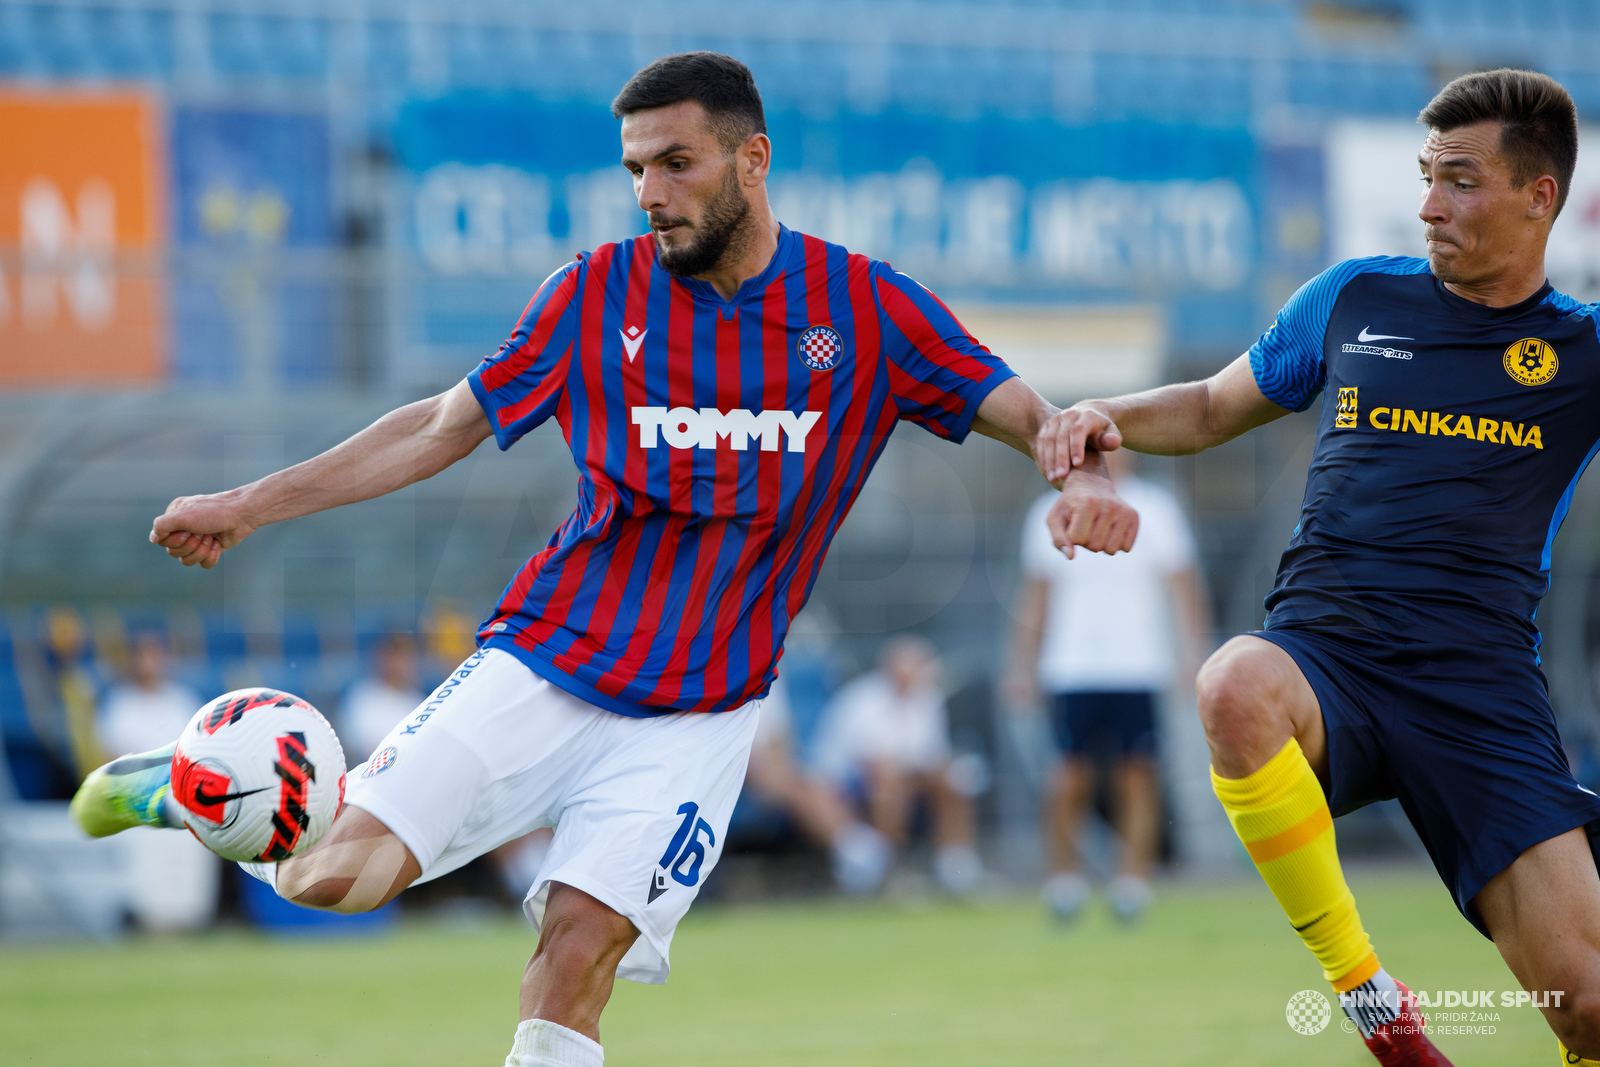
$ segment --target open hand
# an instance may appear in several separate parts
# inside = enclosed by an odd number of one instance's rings
[[[1109,554],[1130,550],[1136,538],[1139,522],[1138,513],[1115,494],[1109,479],[1081,468],[1070,472],[1060,495],[1047,514],[1047,523],[1054,544],[1070,558],[1074,556],[1075,546]]]
[[[223,551],[239,543],[257,528],[241,512],[228,493],[175,498],[154,522],[149,537],[150,541],[165,548],[169,556],[179,560],[186,566],[200,565],[204,570],[216,566]]]
[[[1036,461],[1045,479],[1058,486],[1071,470],[1084,464],[1086,448],[1105,453],[1119,448],[1122,443],[1121,435],[1112,419],[1091,401],[1084,401],[1052,416],[1039,431],[1034,446]]]

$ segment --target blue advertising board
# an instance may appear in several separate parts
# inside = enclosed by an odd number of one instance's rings
[[[173,113],[173,214],[180,266],[174,287],[173,376],[182,381],[237,384],[252,378],[313,384],[330,380],[338,374],[337,286],[330,271],[308,277],[303,256],[294,270],[283,256],[328,248],[337,243],[331,174],[330,130],[324,115],[227,108],[178,107]]]
[[[1255,315],[1253,282],[1260,262],[1256,146],[1248,129],[1131,121],[1078,125],[994,115],[954,118],[892,110],[818,118],[793,110],[768,113],[775,162],[768,189],[776,212],[787,225],[891,262],[947,295],[963,299],[1059,302],[1152,300],[1207,308],[1192,328],[1203,333],[1209,320],[1234,334]],[[553,102],[515,94],[460,93],[404,107],[393,132],[398,160],[412,177],[409,241],[431,277],[420,294],[418,327],[423,345],[491,347],[509,329],[527,285],[582,250],[647,228],[619,159],[618,125],[603,105]],[[507,279],[503,298],[492,278]]]

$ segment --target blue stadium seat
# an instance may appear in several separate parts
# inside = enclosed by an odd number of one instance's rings
[[[91,51],[95,54],[95,65],[100,73],[116,78],[146,78],[163,79],[171,75],[174,63],[173,18],[171,12],[98,8],[88,10],[85,15]]]
[[[229,618],[218,612],[208,612],[203,615],[205,631],[205,650],[207,658],[215,662],[246,658],[249,652],[246,634],[239,627],[237,620]]]
[[[82,9],[39,4],[25,8],[33,62],[29,64],[30,72],[57,78],[70,79],[90,77],[98,73],[90,42],[91,34]]]
[[[259,76],[267,70],[267,61],[263,55],[259,32],[259,21],[252,16],[225,12],[211,14],[207,20],[207,34],[211,55],[211,62],[217,72],[225,76]]]
[[[10,620],[0,619],[0,738],[3,738],[7,769],[18,798],[25,800],[63,799],[71,795],[76,779],[71,770],[40,734],[28,706],[22,683],[22,670],[18,660],[17,641],[33,639],[38,618],[31,613],[15,615]]]
[[[367,26],[366,49],[366,83],[373,89],[398,91],[404,88],[411,76],[410,47],[408,38],[409,30],[404,23],[393,21],[373,21]]]
[[[29,35],[25,10],[20,7],[8,5],[0,7],[0,74],[16,75],[23,72],[31,56]]]
[[[284,79],[305,79],[326,77],[328,70],[330,45],[328,22],[322,19],[303,17],[270,16],[261,18],[259,31],[262,50],[272,74]]]
[[[278,290],[279,372],[283,382],[299,386],[321,386],[338,381],[344,372],[338,347],[342,323],[337,293],[332,284],[318,280],[304,281],[285,280]]]

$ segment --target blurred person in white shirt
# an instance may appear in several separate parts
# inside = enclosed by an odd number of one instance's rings
[[[829,849],[835,881],[850,895],[863,895],[877,890],[893,857],[893,850],[881,833],[856,818],[845,798],[830,783],[807,772],[795,758],[792,710],[786,685],[780,677],[759,705],[759,719],[744,786],[760,797],[783,808],[806,836]]]
[[[344,698],[342,710],[342,736],[349,746],[346,756],[346,763],[353,766],[363,763],[376,751],[393,727],[418,707],[424,697],[416,682],[418,661],[416,644],[410,636],[402,633],[392,633],[384,637],[376,646],[370,672],[351,685]]]
[[[159,931],[194,929],[208,925],[215,916],[220,880],[220,860],[187,834],[168,834],[149,827],[138,827],[119,836],[129,911],[142,930]],[[168,678],[167,646],[158,635],[148,633],[136,635],[129,645],[127,678],[107,691],[98,716],[99,744],[112,757],[159,748],[181,733],[201,705],[200,697],[192,689]]]
[[[1050,873],[1044,892],[1046,906],[1061,920],[1072,919],[1088,901],[1092,890],[1081,870],[1080,834],[1096,788],[1097,765],[1110,765],[1116,827],[1123,846],[1119,873],[1107,886],[1108,903],[1125,922],[1135,920],[1150,903],[1149,875],[1156,855],[1160,807],[1157,768],[1157,701],[1174,685],[1192,686],[1209,626],[1196,567],[1193,534],[1180,506],[1170,492],[1133,475],[1131,453],[1121,449],[1105,456],[1118,495],[1138,512],[1140,524],[1133,550],[1113,556],[1079,551],[1071,560],[1054,547],[1044,516],[1059,495],[1052,490],[1037,500],[1025,520],[1021,548],[1023,580],[1006,689],[1013,705],[1046,705],[1060,758],[1053,769],[1045,806],[1046,847]]]
[[[935,646],[919,636],[903,635],[887,641],[880,653],[878,666],[839,688],[825,710],[818,756],[821,767],[840,781],[859,774],[865,786],[871,825],[897,849],[907,844],[915,802],[921,797],[930,805],[936,849],[935,874],[941,886],[951,893],[966,894],[976,888],[984,873],[975,846],[975,822],[971,795],[952,784],[947,706],[939,684],[940,662]]]

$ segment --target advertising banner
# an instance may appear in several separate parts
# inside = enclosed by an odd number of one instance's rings
[[[315,254],[337,242],[332,197],[330,132],[323,114],[208,107],[180,107],[173,114],[176,236],[180,246],[174,305],[174,376],[180,380],[262,386],[285,382],[320,383],[339,375],[338,287],[332,262]]]
[[[1071,126],[1048,120],[985,115],[964,120],[894,111],[818,118],[784,110],[767,115],[775,156],[768,192],[783,223],[892,263],[943,293],[963,300],[1141,302],[1183,296],[1212,303],[1231,300],[1254,313],[1251,284],[1258,264],[1255,144],[1248,130],[1133,121]],[[417,330],[424,345],[491,345],[510,327],[517,293],[580,250],[647,230],[619,155],[618,124],[603,106],[553,103],[507,94],[462,93],[405,107],[395,129],[396,154],[410,176],[410,243],[430,279],[419,293]],[[517,280],[500,294],[495,277]]]
[[[0,386],[113,386],[149,381],[165,375],[164,302],[159,260],[164,234],[165,173],[159,111],[151,100],[138,94],[0,91],[0,259]]]

